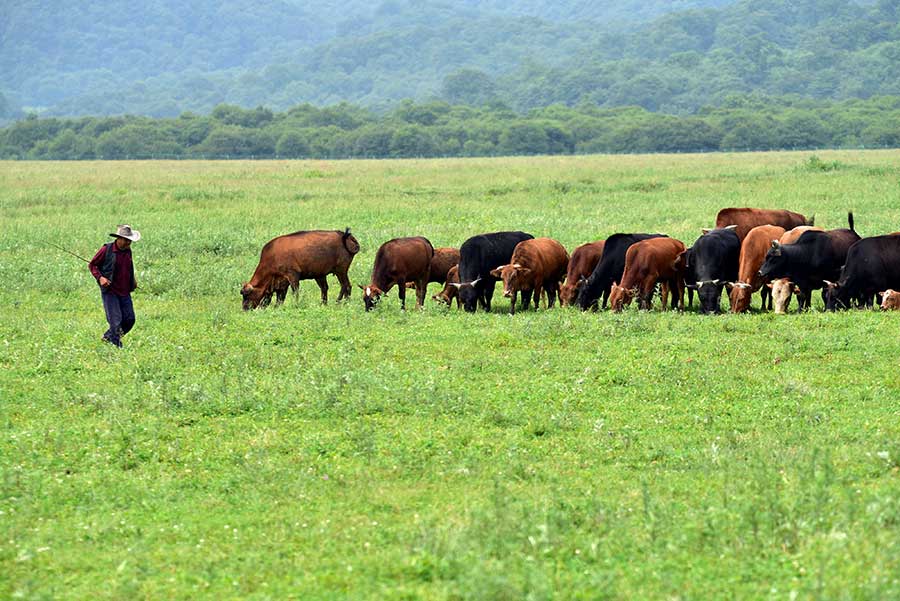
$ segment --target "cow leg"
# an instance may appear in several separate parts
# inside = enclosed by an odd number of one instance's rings
[[[398,295],[400,299],[401,303],[401,310],[405,311],[406,288],[405,281],[400,281],[397,283],[398,287]]]
[[[424,303],[427,292],[428,279],[427,277],[416,282],[417,304],[417,308],[422,308],[424,305]]]
[[[494,282],[492,281],[490,285],[485,287],[482,292],[483,304],[484,309],[487,313],[491,311],[491,303],[492,297],[494,293]]]
[[[340,301],[346,298],[349,299],[351,294],[352,286],[346,271],[339,271],[334,273],[339,281],[341,286],[341,290],[339,294],[338,301]]]
[[[518,291],[513,291],[511,296],[510,311],[510,315],[515,315],[515,307],[517,300],[518,295]],[[525,293],[523,290],[522,294],[522,298],[525,299]]]
[[[761,303],[760,311],[766,311],[767,300],[768,298],[768,310],[772,310],[772,297],[771,290],[765,284],[760,287]]]
[[[661,284],[661,308],[664,313],[668,310],[668,302],[670,289],[670,285],[669,280],[663,280]],[[651,304],[652,306],[652,299]]]
[[[538,310],[543,290],[543,286],[539,283],[533,290],[534,309]],[[529,304],[527,301],[525,304],[525,309],[529,308]],[[531,293],[529,293],[529,297],[531,297]]]
[[[276,298],[275,307],[281,306],[286,297],[288,287],[284,285],[280,285],[275,291]]]
[[[327,304],[327,298],[328,286],[326,276],[322,276],[315,278],[315,280],[320,289],[321,299],[322,305]]]
[[[610,295],[611,289],[612,288],[608,288],[602,292],[602,302],[601,309],[605,310],[607,307],[607,302]]]
[[[691,309],[693,305],[694,292],[694,288],[687,288],[688,304],[688,308]]]

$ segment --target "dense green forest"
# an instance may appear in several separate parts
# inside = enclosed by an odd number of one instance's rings
[[[586,103],[573,107],[555,105],[521,114],[498,102],[477,108],[437,101],[421,103],[403,102],[386,115],[348,103],[322,108],[303,103],[279,114],[265,108],[245,109],[232,105],[219,105],[206,117],[187,112],[176,118],[122,117],[46,118],[30,117],[0,131],[0,158],[55,159],[246,158],[310,158],[475,156],[619,152],[674,152],[900,146],[900,97],[874,97],[867,100],[819,101],[795,97],[775,99],[756,96],[737,96],[726,99],[721,106],[704,108],[691,116],[669,116],[637,107],[602,108]]]
[[[733,94],[797,95],[814,99],[841,100],[900,94],[900,17],[897,0],[858,3],[851,0],[707,0],[602,2],[530,0],[508,4],[497,0],[435,1],[390,0],[380,3],[324,0],[313,6],[290,0],[262,0],[256,3],[158,0],[137,4],[120,0],[77,3],[24,1],[8,4],[0,18],[0,118],[10,120],[34,109],[47,116],[134,114],[172,118],[186,111],[209,113],[216,105],[265,106],[277,112],[305,103],[321,106],[349,102],[387,114],[403,99],[476,105],[499,101],[520,113],[556,104],[605,108],[633,105],[652,111],[686,116],[705,106],[720,106]]]

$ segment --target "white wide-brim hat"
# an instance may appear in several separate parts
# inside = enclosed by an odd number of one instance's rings
[[[135,242],[141,239],[141,235],[139,231],[133,229],[130,225],[125,224],[117,226],[117,231],[109,235],[116,237],[120,237]]]

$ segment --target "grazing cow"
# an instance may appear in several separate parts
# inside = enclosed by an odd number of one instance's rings
[[[742,241],[739,259],[738,280],[730,285],[730,291],[729,296],[732,313],[742,313],[750,308],[752,293],[761,290],[761,310],[765,310],[767,297],[770,311],[772,307],[772,300],[769,287],[763,286],[764,280],[757,275],[772,241],[782,236],[785,232],[784,227],[769,225],[764,225],[753,228]]]
[[[621,284],[613,283],[610,298],[610,307],[615,312],[619,312],[632,301],[635,294],[639,295],[639,309],[650,310],[652,306],[652,298],[658,281],[662,284],[662,311],[667,310],[668,291],[671,287],[674,305],[676,298],[679,311],[684,309],[684,295],[683,262],[677,260],[686,249],[682,242],[671,238],[654,238],[635,243],[629,247],[626,253],[624,272],[622,277]]]
[[[786,314],[795,288],[795,285],[787,278],[779,278],[765,284],[771,291],[771,296],[774,301],[774,314]]]
[[[852,213],[848,213],[849,228],[836,229],[822,232],[810,231],[804,232],[794,244],[782,245],[774,240],[759,273],[765,279],[788,278],[794,283],[800,311],[809,309],[812,290],[823,288],[825,280],[836,281],[840,276],[842,266],[845,262],[850,246],[861,238],[854,230]]]
[[[604,298],[604,308],[613,283],[621,280],[625,267],[626,254],[629,247],[634,243],[653,238],[666,237],[661,234],[631,234],[617,233],[606,239],[602,256],[590,276],[580,287],[577,297],[576,302],[583,311],[595,307],[602,294]]]
[[[473,236],[464,242],[460,249],[459,277],[460,281],[456,286],[465,311],[475,312],[479,303],[485,311],[490,312],[491,302],[495,287],[496,279],[490,272],[499,265],[508,264],[517,244],[525,240],[534,239],[533,235],[519,231],[504,231]]]
[[[457,309],[459,309],[461,304],[458,292],[459,288],[453,285],[459,283],[459,276],[458,265],[454,265],[447,273],[445,285],[441,292],[433,296],[433,300],[444,303],[450,306],[454,298],[456,299]]]
[[[579,288],[593,271],[602,256],[605,240],[579,245],[573,252],[570,258],[564,285],[560,288],[560,301],[562,306],[568,306],[573,304],[577,296]]]
[[[447,280],[447,275],[450,269],[459,263],[460,254],[458,249],[450,247],[439,247],[434,249],[434,255],[431,262],[429,274],[428,283],[439,283],[444,284]],[[411,288],[415,287],[415,282],[407,282],[407,288]]]
[[[552,308],[558,293],[559,285],[565,275],[569,259],[566,249],[557,241],[546,237],[521,241],[515,248],[508,264],[499,266],[490,272],[490,275],[503,281],[503,296],[511,299],[510,314],[514,314],[517,295],[520,291],[522,295],[522,310],[528,309],[533,293],[534,297],[534,308],[538,310],[542,289],[547,291],[548,308]]]
[[[824,229],[816,226],[799,226],[786,231],[778,239],[780,244],[784,245],[787,244],[792,244],[796,243],[800,236],[807,231],[824,231]]]
[[[786,230],[803,225],[814,225],[814,216],[808,220],[804,215],[792,211],[751,208],[726,208],[719,211],[716,220],[716,228],[724,228],[731,225],[736,225],[735,231],[741,243],[752,228],[761,225],[774,225],[782,227]]]
[[[900,289],[900,235],[883,235],[861,239],[850,247],[846,255],[846,260],[839,279],[836,283],[827,282],[826,307],[830,311],[849,308],[854,301],[859,305],[864,304],[869,305],[874,295],[888,289]]]
[[[885,311],[890,310],[896,310],[900,309],[900,292],[890,289],[889,289],[880,293],[882,297],[881,309]]]
[[[353,258],[360,250],[359,244],[348,228],[344,231],[300,231],[272,239],[263,247],[258,265],[250,281],[244,284],[241,290],[243,310],[247,310],[270,304],[272,294],[276,293],[276,306],[282,303],[289,287],[297,294],[300,279],[314,279],[320,288],[322,302],[326,304],[328,287],[326,276],[333,273],[342,285],[338,301],[351,296],[351,284],[347,274]]]
[[[721,294],[726,282],[733,282],[737,277],[741,242],[736,233],[734,225],[723,228],[711,230],[701,235],[693,245],[685,269],[685,281],[690,282],[688,286],[697,289],[702,314],[721,313],[720,304]]]
[[[432,244],[425,237],[405,237],[393,239],[381,245],[376,254],[371,282],[367,287],[360,286],[364,292],[363,299],[366,311],[371,311],[382,297],[396,284],[401,304],[401,309],[405,311],[406,281],[415,282],[417,302],[415,307],[419,308],[423,305],[434,251]]]

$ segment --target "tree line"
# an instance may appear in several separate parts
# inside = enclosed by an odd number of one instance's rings
[[[205,159],[478,157],[483,156],[594,153],[695,152],[900,146],[900,96],[889,96],[834,102],[785,97],[736,96],[726,99],[721,106],[705,108],[690,116],[665,115],[637,107],[605,109],[589,105],[567,107],[560,104],[519,114],[500,102],[478,107],[437,102],[417,103],[407,100],[385,115],[347,102],[323,108],[305,104],[277,113],[265,108],[245,109],[231,105],[219,105],[208,115],[185,113],[174,119],[133,116],[66,118],[39,118],[33,115],[0,130],[0,158],[72,160],[101,159]]]

